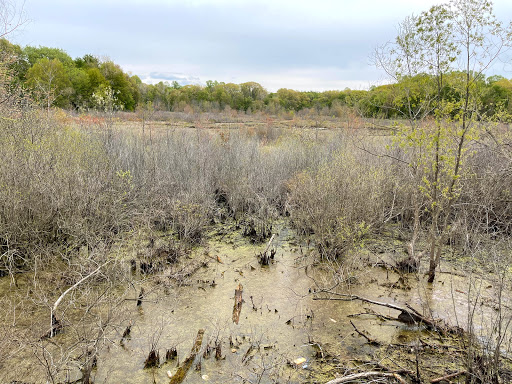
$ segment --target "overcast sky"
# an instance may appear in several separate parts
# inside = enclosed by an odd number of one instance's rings
[[[182,84],[203,83],[207,80],[241,83],[248,81],[257,81],[271,92],[281,88],[290,88],[299,90],[364,89],[381,82],[385,79],[384,74],[371,66],[369,57],[375,47],[395,37],[397,24],[409,15],[419,13],[440,2],[428,0],[170,0],[25,0],[25,11],[30,21],[11,40],[19,44],[62,48],[74,58],[86,54],[110,58],[125,70],[137,75],[146,83],[176,80]],[[512,19],[512,0],[497,0],[495,4],[496,13],[508,20]]]

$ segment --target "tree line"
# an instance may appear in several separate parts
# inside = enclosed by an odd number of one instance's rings
[[[205,84],[180,85],[177,81],[145,85],[138,76],[124,72],[121,67],[109,59],[101,59],[89,54],[73,59],[62,49],[46,47],[20,46],[1,38],[0,47],[5,61],[9,63],[11,73],[15,73],[11,86],[22,86],[27,94],[45,108],[55,107],[82,111],[100,107],[97,102],[110,92],[115,96],[115,108],[133,111],[139,106],[151,104],[154,109],[165,111],[221,111],[227,109],[247,112],[262,111],[273,114],[283,111],[296,112],[308,109],[323,114],[340,115],[344,107],[355,108],[363,117],[380,118],[403,118],[408,116],[408,104],[411,100],[418,105],[424,101],[426,89],[437,93],[436,78],[427,72],[401,78],[392,83],[373,87],[368,90],[335,90],[320,92],[295,90],[282,88],[275,92],[269,92],[257,82],[248,82],[236,84],[208,80]],[[512,81],[502,76],[479,76],[475,84],[479,96],[478,109],[482,115],[506,119],[512,111]],[[457,102],[463,96],[456,90],[466,74],[460,71],[446,73],[441,94],[444,101]]]

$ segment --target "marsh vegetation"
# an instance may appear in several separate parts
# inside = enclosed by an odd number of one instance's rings
[[[14,46],[2,51],[0,105],[0,381],[12,383],[217,382],[264,383],[427,382],[504,383],[512,380],[510,324],[511,320],[512,141],[508,100],[491,104],[484,71],[510,46],[511,31],[495,20],[489,3],[469,0],[436,7],[401,23],[398,38],[375,52],[375,60],[395,81],[385,89],[389,97],[379,101],[375,88],[351,103],[333,102],[317,108],[290,107],[280,102],[269,102],[253,83],[252,93],[259,107],[241,108],[190,102],[177,110],[151,100],[130,104],[137,112],[120,111],[120,93],[106,83],[91,93],[87,112],[70,106],[73,99],[63,90],[45,89],[38,81],[57,58],[36,59],[45,49],[25,49],[32,66],[24,74]],[[114,64],[94,62],[90,57],[72,64],[91,74]],[[292,91],[275,96],[290,103]],[[227,86],[211,83],[210,90]]]

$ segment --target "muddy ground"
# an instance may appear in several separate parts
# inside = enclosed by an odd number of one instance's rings
[[[90,317],[85,316],[81,301],[92,296],[91,290],[107,292],[101,281],[71,295],[58,314],[64,325],[61,333],[50,339],[41,338],[49,326],[48,304],[62,292],[50,292],[48,288],[36,291],[34,274],[16,277],[16,285],[8,275],[0,281],[1,300],[4,309],[1,320],[4,337],[15,335],[16,339],[4,344],[0,378],[2,382],[46,383],[48,369],[54,369],[54,382],[79,382],[85,359],[81,350],[73,347],[82,335],[104,329],[91,374],[92,383],[168,383],[191,355],[198,331],[205,330],[200,346],[184,378],[184,383],[325,383],[337,377],[362,372],[395,372],[399,377],[375,378],[384,381],[413,383],[418,377],[423,382],[466,370],[468,340],[462,331],[471,319],[477,337],[484,345],[498,314],[497,306],[512,308],[508,291],[498,303],[497,288],[489,278],[474,270],[470,273],[461,259],[447,254],[434,284],[428,285],[422,269],[417,273],[403,273],[392,267],[403,255],[403,240],[398,239],[393,228],[383,238],[371,240],[343,260],[319,261],[313,245],[296,237],[284,221],[273,228],[275,236],[268,249],[276,251],[268,266],[261,266],[258,256],[267,249],[267,243],[252,244],[235,225],[216,225],[201,245],[179,249],[177,260],[169,255],[170,244],[177,245],[166,233],[131,233],[112,255],[122,266],[122,287],[109,285],[123,299],[116,301],[115,311],[103,305],[89,305]],[[439,329],[430,329],[424,325],[410,324],[399,319],[401,311],[356,300],[340,300],[337,294],[352,295],[404,307],[409,305],[430,319],[439,320]],[[155,367],[144,368],[151,349],[159,354]],[[508,345],[503,343],[502,369],[508,368]],[[155,257],[150,268],[144,263],[148,256],[159,254],[165,261],[160,264]],[[465,382],[467,375],[451,377],[451,382]],[[177,355],[166,360],[166,351],[176,349]],[[98,318],[110,322],[108,327],[100,328]],[[49,279],[42,271],[40,279]]]

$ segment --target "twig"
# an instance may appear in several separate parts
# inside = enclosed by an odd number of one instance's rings
[[[356,332],[361,336],[366,339],[369,344],[372,345],[378,346],[382,344],[381,343],[373,339],[372,339],[363,333],[364,332],[359,331],[352,321],[350,319],[350,322]]]

